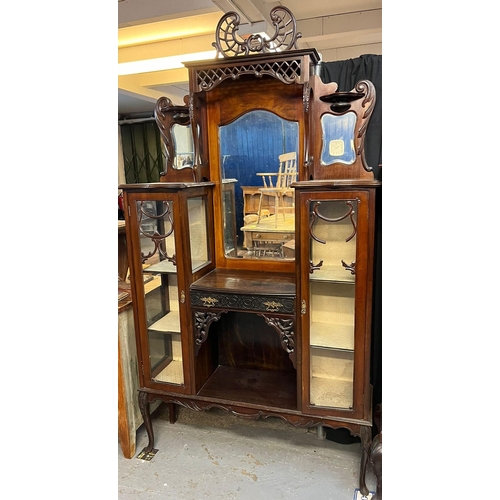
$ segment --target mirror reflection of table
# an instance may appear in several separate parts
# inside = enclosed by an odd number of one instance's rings
[[[259,223],[255,222],[247,224],[241,228],[245,236],[244,243],[248,251],[243,257],[270,257],[286,259],[294,259],[295,253],[295,219],[294,214],[287,214],[279,213],[277,220],[275,214],[261,219]]]

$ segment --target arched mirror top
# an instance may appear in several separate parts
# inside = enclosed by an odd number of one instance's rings
[[[299,146],[299,125],[297,121],[286,120],[267,110],[258,109],[245,112],[227,124],[219,126],[220,164],[220,176],[222,185],[221,196],[224,236],[224,252],[226,258],[294,260],[294,236],[295,232],[294,191],[290,186],[297,178],[297,162]]]
[[[282,113],[279,109],[270,109],[263,107],[254,106],[248,109],[225,112],[219,123],[219,128],[226,127],[249,127],[252,129],[264,129],[272,123],[277,124],[275,123],[289,122],[287,123],[297,122],[292,118],[288,117],[286,112]]]

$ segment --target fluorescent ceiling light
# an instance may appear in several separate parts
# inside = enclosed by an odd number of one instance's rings
[[[122,76],[141,73],[146,73],[166,70],[183,68],[183,62],[212,59],[216,59],[216,50],[215,50],[186,54],[159,58],[122,63],[118,64],[118,76]]]

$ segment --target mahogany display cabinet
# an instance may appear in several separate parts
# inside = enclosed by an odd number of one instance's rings
[[[375,89],[369,80],[359,81],[351,92],[338,92],[336,83],[323,84],[316,74],[319,57],[315,49],[296,49],[297,31],[292,13],[282,6],[270,11],[277,33],[269,41],[256,34],[244,40],[237,35],[238,15],[230,12],[221,18],[216,33],[217,60],[187,63],[191,87],[184,106],[174,106],[167,97],[158,100],[155,113],[168,156],[165,168],[158,183],[121,185],[123,189],[140,375],[139,403],[150,441],[142,456],[154,453],[154,436],[149,409],[150,403],[159,399],[168,405],[171,423],[175,422],[178,405],[198,411],[216,407],[248,419],[278,417],[295,426],[345,428],[362,440],[360,491],[366,495],[365,473],[372,436],[370,361],[375,219],[375,197],[379,184],[364,158],[365,133],[375,102]],[[279,154],[297,152],[298,175],[289,211],[262,218],[249,239],[244,239],[244,192],[252,188],[258,197],[261,179],[257,174],[277,167]],[[180,161],[188,155],[192,163]],[[144,300],[147,287],[149,302]]]

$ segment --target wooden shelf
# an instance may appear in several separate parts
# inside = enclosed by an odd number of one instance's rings
[[[310,396],[311,405],[316,406],[320,406],[332,408],[348,408],[352,405],[353,391],[352,393],[353,386],[352,381],[346,380],[319,378],[321,377],[311,377]]]
[[[354,352],[311,347],[311,365],[310,392],[310,399],[311,405],[322,406],[336,408],[349,408],[353,403]]]
[[[148,267],[144,269],[144,272],[150,273],[151,272],[167,273],[176,274],[177,272],[177,267],[171,262],[167,260],[164,260]]]
[[[154,323],[147,329],[160,332],[167,332],[180,333],[180,322],[179,311],[171,311]]]
[[[220,365],[214,372],[199,392],[198,395],[203,397],[220,399],[286,409],[297,409],[296,390],[296,372],[268,371],[253,369],[243,369],[235,367],[229,367]]]
[[[175,359],[170,362],[168,366],[162,370],[159,374],[154,377],[153,376],[153,380],[167,383],[180,385],[184,382],[183,373],[183,367],[182,360],[175,360]]]
[[[354,351],[354,325],[346,325],[317,322],[312,322],[310,329],[310,345],[313,347],[345,350]]]
[[[320,281],[335,282],[341,284],[355,284],[355,275],[353,275],[348,271],[343,268],[335,267],[322,266],[311,274],[310,275],[310,280],[316,282]]]

